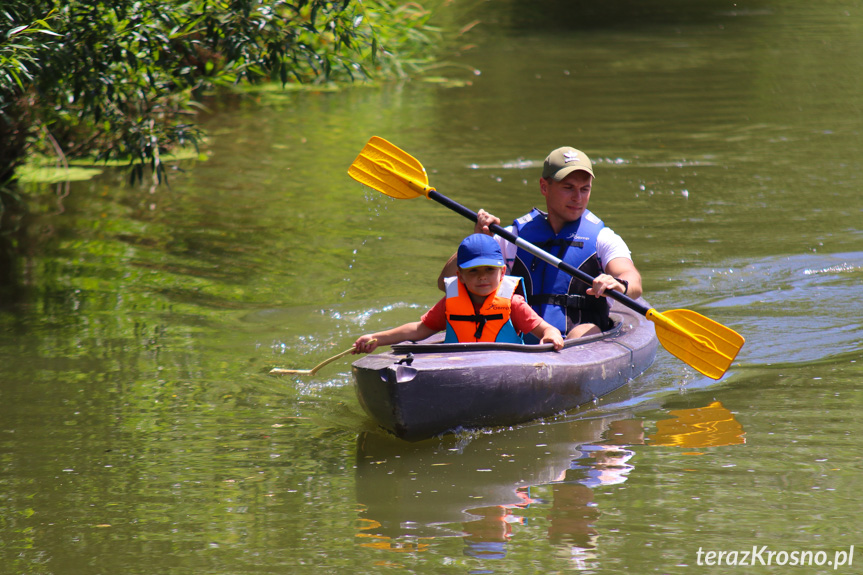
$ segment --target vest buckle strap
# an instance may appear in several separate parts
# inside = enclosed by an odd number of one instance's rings
[[[474,315],[450,315],[450,321],[469,321],[477,323],[477,329],[474,335],[476,339],[480,338],[486,323],[490,320],[499,320],[503,319],[503,314],[493,314],[489,315],[478,314]]]

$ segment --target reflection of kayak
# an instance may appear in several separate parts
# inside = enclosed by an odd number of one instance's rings
[[[653,323],[614,301],[611,308],[616,327],[600,335],[568,341],[563,351],[555,352],[550,344],[532,346],[511,344],[448,344],[424,342],[395,345],[389,352],[366,356],[354,362],[352,368],[359,402],[367,413],[380,425],[400,438],[415,441],[456,429],[510,425],[563,412],[592,401],[618,388],[647,369],[654,362],[657,346]]]
[[[462,526],[452,524],[475,520],[489,507],[511,508],[524,506],[528,488],[564,482],[581,485],[595,471],[590,453],[603,447],[595,444],[607,436],[625,443],[642,443],[640,420],[632,420],[630,413],[620,412],[615,414],[560,421],[550,425],[525,425],[490,435],[481,433],[469,437],[448,436],[438,440],[408,443],[389,435],[373,432],[362,432],[357,439],[355,464],[357,500],[360,505],[361,528],[365,536],[397,537],[463,536]]]

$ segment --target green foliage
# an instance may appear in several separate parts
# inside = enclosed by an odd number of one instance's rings
[[[69,159],[95,155],[101,161],[124,159],[132,166],[132,181],[141,179],[147,166],[160,182],[166,176],[161,156],[179,146],[197,147],[202,135],[191,121],[205,95],[218,87],[276,82],[281,84],[365,80],[372,76],[404,76],[415,72],[434,56],[430,48],[436,31],[428,26],[429,12],[414,3],[401,4],[392,0],[344,1],[304,0],[117,0],[107,3],[96,0],[5,0],[0,12],[0,183],[9,180],[28,153],[50,154],[64,167]],[[402,58],[383,46],[404,47]]]
[[[56,35],[44,20],[37,20],[27,25],[11,26],[3,35],[3,40],[0,44],[0,182],[5,181],[24,156],[27,133],[19,127],[28,121],[29,111],[23,97],[31,84],[38,78],[41,68],[38,52],[40,46],[38,34]],[[12,21],[12,14],[7,10],[1,14],[8,20]]]

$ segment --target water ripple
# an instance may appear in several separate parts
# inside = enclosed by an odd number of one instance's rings
[[[739,331],[748,340],[738,359],[745,365],[769,365],[777,363],[810,363],[860,350],[863,343],[863,308],[860,303],[863,280],[863,252],[831,254],[810,254],[762,259],[724,270],[699,270],[694,279],[705,293],[718,293],[724,296],[703,305],[717,312],[709,315]]]

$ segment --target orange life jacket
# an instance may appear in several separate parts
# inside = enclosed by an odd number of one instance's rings
[[[445,343],[488,342],[524,343],[522,337],[517,332],[511,321],[512,297],[521,280],[519,277],[504,276],[496,292],[488,296],[477,313],[466,287],[457,277],[445,278],[446,294],[445,309],[447,321]]]

